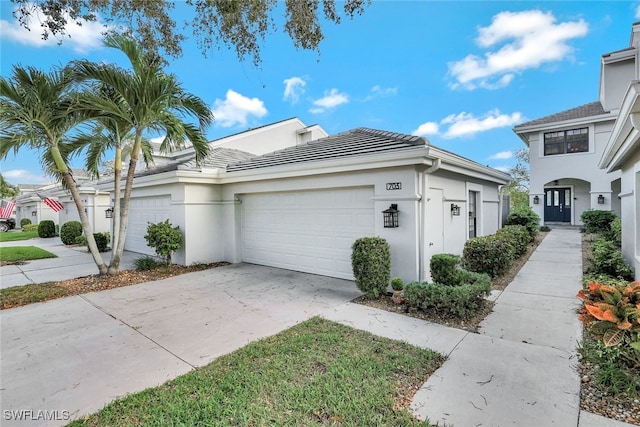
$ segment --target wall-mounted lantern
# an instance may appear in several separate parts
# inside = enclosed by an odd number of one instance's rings
[[[538,203],[539,205],[540,199],[538,195],[536,195],[535,197],[534,195],[533,202],[533,203],[537,205]]]
[[[600,194],[597,199],[597,203],[600,204],[604,204],[605,202],[605,197],[601,194]]]
[[[31,214],[32,216],[36,216],[37,215],[37,211],[32,211]]]
[[[460,216],[460,206],[456,204],[452,204],[451,207],[451,215],[454,216]]]
[[[113,218],[113,214],[114,210],[112,207],[110,207],[105,210],[105,218]]]
[[[397,208],[397,204],[391,204],[389,208],[383,211],[382,210],[384,222],[384,228],[396,228],[399,226],[398,219],[398,214],[399,212]]]

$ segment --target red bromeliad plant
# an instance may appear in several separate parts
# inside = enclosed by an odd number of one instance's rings
[[[588,288],[578,292],[578,297],[584,301],[584,306],[580,311],[579,320],[585,323],[590,332],[607,347],[615,346],[630,347],[628,352],[624,352],[635,361],[640,360],[640,280],[624,285],[606,285],[594,282],[589,283]]]

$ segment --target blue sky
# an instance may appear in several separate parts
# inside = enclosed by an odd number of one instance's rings
[[[263,62],[257,69],[249,59],[239,63],[234,52],[224,48],[211,50],[206,58],[200,53],[193,38],[185,43],[183,58],[171,59],[167,71],[176,74],[187,90],[201,97],[212,108],[216,119],[207,136],[213,139],[295,116],[307,124],[318,124],[331,134],[362,126],[402,133],[423,135],[434,145],[502,170],[514,165],[513,151],[525,146],[511,129],[517,124],[597,100],[601,55],[628,47],[632,23],[640,19],[640,3],[625,1],[502,2],[498,1],[446,2],[416,1],[407,2],[373,1],[362,16],[344,20],[337,26],[327,23],[320,53],[296,50],[282,30],[266,38],[261,53]],[[11,14],[14,5],[6,0],[0,0],[0,72],[8,77],[14,63],[48,70],[77,58],[126,64],[125,58],[116,51],[101,47],[100,29],[88,24],[73,30],[71,39],[41,41],[37,29],[29,32],[18,27]],[[49,182],[40,169],[36,152],[22,151],[0,162],[1,174],[12,184]]]

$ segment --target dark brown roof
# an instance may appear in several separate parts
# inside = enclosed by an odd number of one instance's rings
[[[574,119],[578,119],[601,115],[609,113],[603,109],[602,104],[598,101],[597,101],[567,110],[547,116],[515,126],[514,129],[517,133],[519,129],[537,125],[550,124]]]
[[[366,128],[359,128],[311,141],[307,143],[287,148],[228,165],[227,172],[246,170],[311,161],[326,160],[334,158],[340,158],[379,153],[398,150],[409,149],[427,145],[427,141],[421,137]]]

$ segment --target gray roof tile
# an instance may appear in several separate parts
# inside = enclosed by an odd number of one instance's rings
[[[519,129],[531,126],[538,125],[550,124],[574,119],[578,119],[601,115],[608,113],[599,101],[589,103],[584,105],[560,112],[518,125],[513,128],[517,133]]]
[[[409,149],[427,145],[426,139],[416,136],[371,129],[367,128],[359,128],[311,141],[307,143],[287,148],[228,165],[227,172],[253,169],[297,163],[372,154],[398,150]]]

